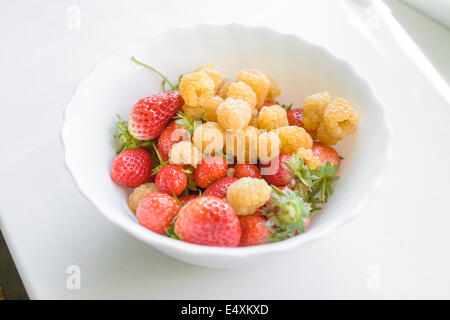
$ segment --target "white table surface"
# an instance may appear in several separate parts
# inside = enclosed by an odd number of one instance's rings
[[[392,18],[383,3],[373,6],[371,1],[220,1],[125,1],[88,0],[37,1],[11,1],[0,4],[0,38],[2,42],[0,53],[0,137],[0,225],[30,297],[35,299],[150,298],[256,299],[343,298],[450,298],[450,207],[447,202],[449,186],[450,94],[448,86]],[[79,192],[63,165],[63,151],[59,138],[63,111],[76,85],[95,63],[115,49],[145,33],[156,32],[172,26],[187,25],[205,22],[220,24],[230,22],[269,26],[275,29],[299,34],[307,40],[323,45],[352,63],[370,82],[385,105],[393,131],[393,150],[389,169],[379,192],[364,209],[359,217],[323,239],[299,248],[283,258],[264,265],[229,270],[211,269],[189,265],[165,256],[128,235],[105,220]],[[78,265],[81,271],[81,289],[70,290],[66,285],[69,265]],[[76,16],[77,9],[82,14],[78,30]]]

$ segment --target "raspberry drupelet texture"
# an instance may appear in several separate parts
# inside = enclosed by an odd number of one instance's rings
[[[264,217],[256,215],[250,215],[248,216],[241,216],[239,217],[241,228],[242,235],[241,236],[241,240],[239,245],[240,247],[267,244],[262,240],[269,239],[271,235],[270,231],[265,227],[266,221]]]
[[[270,82],[270,85],[268,94],[266,98],[266,100],[274,100],[279,96],[281,95],[281,90],[273,79],[269,78],[268,78]]]
[[[341,139],[333,136],[328,132],[325,126],[325,124],[323,121],[319,126],[316,132],[316,137],[317,139],[325,144],[330,145],[334,145],[338,143]]]
[[[167,228],[168,228],[180,209],[180,206],[174,198],[164,193],[156,192],[151,192],[144,197],[140,203],[136,211],[136,217],[139,223],[140,224],[150,230],[159,234],[165,234]]]
[[[321,160],[317,157],[314,154],[311,149],[306,149],[301,147],[297,150],[296,154],[299,159],[303,159],[305,164],[307,164],[309,169],[312,170],[317,169],[321,164]]]
[[[256,108],[253,108],[252,111],[251,118],[249,124],[251,126],[257,127],[257,123],[259,112],[260,111]]]
[[[226,176],[229,177],[234,177],[235,171],[234,167],[229,167],[226,172]]]
[[[326,129],[332,136],[337,138],[342,139],[349,135],[357,131],[357,125],[360,117],[360,113],[353,108],[348,101],[341,98],[337,98],[332,102],[328,105],[324,112],[323,117],[324,124]]]
[[[180,141],[182,142],[175,143],[172,147],[169,152],[169,163],[176,165],[189,165],[195,167],[201,162],[202,156],[200,150],[193,145],[191,141]]]
[[[271,85],[270,80],[262,73],[258,71],[249,69],[247,70],[243,70],[239,72],[237,77],[238,81],[244,82],[251,87],[256,94],[257,98],[257,107],[263,104],[269,92]]]
[[[200,72],[202,71],[206,73],[214,82],[215,84],[214,89],[214,93],[216,93],[220,85],[222,80],[222,76],[221,72],[215,69],[213,65],[209,64],[208,64],[206,65],[205,65],[196,70],[196,72]]]
[[[320,92],[322,93],[317,93],[309,96],[304,99],[303,110],[303,117],[302,121],[305,128],[312,131],[318,129],[319,126],[323,119],[323,115],[326,108],[331,101],[331,98],[328,92]]]
[[[259,132],[257,128],[252,126],[248,126],[242,129],[232,130],[226,130],[226,153],[227,155],[235,157],[238,163],[257,163],[257,158],[258,136]]]
[[[270,195],[272,190],[265,180],[256,178],[245,177],[238,180],[229,186],[227,193],[227,202],[231,205],[238,216],[241,216],[253,214],[258,208],[262,206],[270,199]]]
[[[156,192],[160,191],[157,188],[155,183],[146,183],[139,186],[132,191],[129,196],[128,201],[128,205],[131,210],[135,213],[138,206],[142,199],[148,194],[152,192]]]
[[[206,121],[210,121],[217,122],[217,109],[220,104],[224,101],[221,97],[216,95],[217,96],[203,96],[199,98],[200,105],[200,109],[201,111],[199,115],[203,113],[202,119]]]
[[[206,72],[200,71],[185,75],[181,79],[179,87],[180,92],[181,96],[186,104],[192,107],[196,107],[199,106],[199,98],[203,96],[213,96],[214,92],[215,84],[213,80],[208,76]]]
[[[195,107],[184,104],[181,108],[186,117],[191,118],[197,118],[201,116],[203,114],[205,114],[205,108],[200,106],[200,105],[195,106]]]
[[[278,105],[274,105],[270,106],[263,106],[259,112],[257,123],[258,128],[261,129],[272,130],[281,127],[289,125],[287,117],[287,114],[285,109]]]
[[[241,99],[228,98],[217,107],[217,118],[218,122],[222,128],[227,129],[240,129],[245,127],[248,125],[251,118],[251,109],[247,102]]]
[[[194,146],[198,148],[203,154],[222,154],[224,146],[225,140],[225,132],[217,123],[213,122],[206,122],[197,127],[196,128],[193,133],[193,140]]]
[[[216,94],[222,98],[222,99],[226,99],[227,98],[228,90],[231,85],[234,82],[232,82],[225,78],[223,78],[220,84]]]
[[[313,143],[313,139],[311,137],[304,128],[296,126],[284,126],[286,127],[281,127],[275,130],[277,133],[279,138],[281,142],[281,153],[293,153],[297,151],[301,147],[308,149],[312,147]]]
[[[258,137],[258,156],[259,160],[263,163],[267,163],[278,156],[280,153],[281,142],[278,136],[275,132],[270,131],[266,131],[260,133]]]
[[[233,83],[229,86],[229,88],[227,93],[227,97],[230,97],[236,99],[241,99],[247,102],[252,109],[256,107],[257,99],[256,95],[252,88],[245,83],[241,81]]]

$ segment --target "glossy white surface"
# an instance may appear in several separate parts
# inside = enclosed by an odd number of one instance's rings
[[[2,119],[7,119],[0,128],[0,135],[9,139],[0,140],[2,155],[0,162],[0,224],[31,298],[379,298],[450,297],[450,260],[448,252],[450,218],[446,184],[450,170],[445,164],[450,157],[449,105],[416,65],[410,49],[403,49],[384,21],[390,17],[374,13],[369,1],[344,1],[353,5],[351,13],[337,1],[284,1],[234,2],[218,11],[212,1],[200,6],[195,1],[167,2],[129,1],[123,3],[102,1],[78,3],[81,14],[81,29],[68,29],[66,11],[73,1],[27,3],[9,2],[2,3],[0,36],[8,49],[0,51],[0,81],[4,90],[0,90]],[[361,216],[323,239],[301,247],[277,259],[257,266],[229,270],[211,269],[189,265],[165,256],[112,225],[80,194],[63,165],[63,154],[58,135],[62,122],[62,113],[76,85],[101,58],[145,32],[158,32],[169,26],[190,25],[194,16],[196,23],[223,23],[234,22],[268,26],[284,32],[296,33],[307,40],[321,45],[349,61],[370,83],[387,108],[387,115],[393,130],[392,160],[380,191],[369,203]],[[68,265],[78,265],[81,270],[81,290],[69,290],[66,286]]]
[[[360,77],[347,62],[336,58],[324,49],[306,42],[297,36],[275,32],[270,29],[231,24],[223,26],[201,25],[190,28],[172,29],[157,35],[148,36],[120,49],[97,64],[93,71],[80,83],[65,112],[65,120],[62,131],[66,163],[81,191],[108,219],[134,236],[172,257],[194,264],[213,267],[237,267],[270,259],[277,259],[276,254],[288,252],[304,244],[322,237],[360,213],[382,180],[382,174],[389,160],[391,136],[384,109],[373,93],[368,82]],[[128,189],[117,186],[110,178],[110,165],[115,156],[117,145],[113,143],[115,112],[125,117],[136,101],[149,95],[159,93],[161,89],[161,78],[132,62],[130,56],[149,63],[164,71],[172,79],[177,79],[179,74],[186,74],[206,63],[211,63],[229,79],[234,79],[239,71],[247,68],[262,70],[278,83],[283,92],[278,100],[284,103],[300,104],[307,95],[326,90],[334,97],[345,97],[361,112],[358,132],[337,146],[338,153],[344,158],[341,169],[341,179],[335,188],[335,193],[319,217],[313,219],[308,232],[289,240],[267,245],[244,248],[224,248],[193,245],[151,232],[139,225],[127,205]],[[177,55],[168,56],[168,52],[179,52],[190,46],[197,49],[184,51],[183,59],[177,60]],[[267,42],[273,44],[270,51]]]
[[[416,8],[418,10],[428,15],[440,23],[444,25],[448,28],[450,28],[450,0],[435,0],[431,1],[427,0],[402,0],[405,2]]]

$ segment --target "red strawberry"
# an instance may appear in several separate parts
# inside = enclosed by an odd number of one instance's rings
[[[135,188],[142,184],[150,181],[153,167],[153,162],[148,152],[143,149],[131,149],[123,152],[116,156],[111,165],[111,177],[114,182],[130,188]]]
[[[195,169],[193,175],[194,175],[194,179],[198,186],[202,188],[206,188],[210,186],[213,182],[226,175],[227,167],[227,163],[225,159],[221,157],[216,156],[212,156],[207,158],[203,159],[203,162],[198,165]]]
[[[274,171],[269,174],[263,174],[263,178],[270,184],[280,187],[290,184],[293,177],[291,172],[287,170],[284,166],[284,164],[288,164],[292,159],[292,154],[280,154],[277,158],[273,159],[270,163],[260,166],[265,168],[265,170]],[[272,165],[273,169],[270,168]]]
[[[332,166],[340,163],[341,160],[339,155],[336,151],[336,150],[329,146],[325,144],[319,142],[315,142],[312,148],[312,151],[315,156],[321,160],[322,165],[325,165],[329,160]]]
[[[164,193],[156,192],[152,192],[143,198],[136,211],[136,216],[139,224],[154,232],[161,234],[165,234],[167,228],[168,228],[180,209],[180,206],[176,200],[176,199]]]
[[[215,196],[222,199],[226,198],[227,191],[229,186],[234,182],[238,180],[237,179],[233,177],[223,177],[218,180],[211,185],[204,191],[203,196]]]
[[[291,109],[287,111],[287,116],[289,124],[289,125],[293,126],[293,125],[301,127],[304,127],[302,122],[303,114],[303,110],[300,108],[296,108],[298,109]]]
[[[196,198],[198,198],[198,195],[194,194],[190,194],[192,195],[188,195],[179,197],[179,201],[184,205],[185,205],[190,201]]]
[[[183,105],[183,101],[178,91],[172,91],[155,95],[141,99],[134,105],[129,114],[128,125],[128,129],[132,136],[140,140],[151,140],[157,138],[164,129],[170,120]]]
[[[239,217],[241,229],[242,234],[239,246],[241,247],[245,246],[249,246],[265,244],[266,243],[261,240],[270,238],[271,234],[269,230],[265,228],[266,219],[260,216],[256,215],[250,215],[246,216],[241,216]]]
[[[260,171],[259,169],[256,165],[252,164],[235,164],[234,167],[234,177],[238,179],[245,177],[260,178],[261,178]]]
[[[160,192],[166,193],[170,195],[175,195],[177,196],[182,193],[185,189],[187,185],[187,176],[182,167],[177,165],[163,165],[156,176],[155,181],[157,187]]]
[[[168,155],[171,148],[175,143],[185,140],[188,136],[188,132],[181,125],[177,124],[175,120],[172,120],[168,125],[162,132],[158,139],[157,146],[159,152],[163,161],[167,161],[170,157]]]
[[[204,196],[190,201],[188,204],[182,207],[175,222],[175,234],[182,240],[191,243],[205,245],[227,247],[234,247],[238,246],[241,236],[241,230],[239,220],[231,206],[225,201],[216,197],[210,196]]]

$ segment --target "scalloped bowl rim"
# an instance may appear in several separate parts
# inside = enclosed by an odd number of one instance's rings
[[[135,237],[151,245],[156,245],[157,249],[164,248],[187,252],[192,256],[207,256],[212,257],[217,256],[235,258],[243,257],[248,258],[275,253],[287,252],[303,244],[318,240],[354,218],[360,213],[362,208],[379,188],[391,154],[391,139],[392,131],[387,118],[384,105],[375,94],[369,82],[345,60],[337,56],[324,47],[305,40],[298,35],[276,31],[271,28],[250,26],[232,23],[223,25],[203,24],[187,27],[172,28],[161,32],[151,33],[141,37],[137,40],[116,50],[105,58],[99,61],[76,87],[73,95],[64,112],[64,121],[61,133],[61,137],[65,153],[65,164],[82,194],[101,212],[103,216]],[[379,170],[375,181],[371,187],[353,210],[335,222],[322,227],[320,231],[310,234],[306,233],[301,236],[294,237],[290,239],[260,246],[242,247],[233,248],[197,245],[177,240],[151,232],[130,219],[122,216],[115,216],[109,215],[105,206],[86,191],[80,178],[76,173],[76,166],[70,153],[70,138],[68,130],[68,125],[74,102],[90,76],[106,61],[127,48],[134,46],[140,43],[147,42],[149,38],[160,37],[171,33],[189,30],[193,31],[205,28],[245,28],[275,34],[280,37],[290,38],[314,49],[321,51],[331,58],[344,65],[351,72],[353,77],[358,78],[365,87],[366,91],[381,109],[381,116],[385,127],[386,147],[380,157],[385,160]]]

